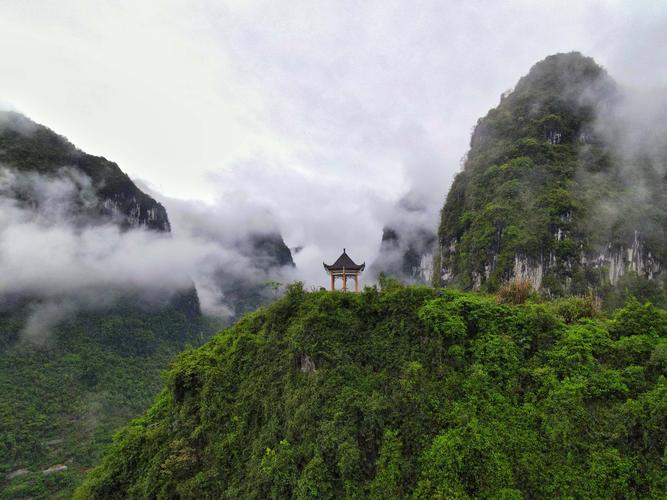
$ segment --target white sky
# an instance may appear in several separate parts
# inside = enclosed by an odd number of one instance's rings
[[[86,152],[107,157],[166,197],[201,200],[220,207],[221,199],[241,225],[264,211],[242,209],[255,204],[267,209],[290,246],[305,246],[295,259],[305,275],[315,283],[323,260],[334,260],[344,245],[356,259],[371,262],[379,247],[382,225],[392,218],[396,201],[411,190],[435,217],[467,146],[472,127],[533,64],[551,53],[577,50],[598,60],[616,79],[627,84],[667,88],[667,1],[433,1],[248,1],[206,2],[200,1],[0,0],[0,102],[61,133]]]

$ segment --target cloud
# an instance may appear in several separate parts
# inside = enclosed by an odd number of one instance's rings
[[[174,0],[135,2],[127,0],[105,4],[73,0],[56,2],[15,2],[4,5],[0,26],[0,57],[4,63],[0,97],[65,135],[84,150],[111,158],[134,178],[147,179],[169,198],[198,199],[209,203],[189,212],[212,231],[219,213],[209,218],[201,213],[211,206],[262,205],[271,215],[257,214],[243,224],[266,218],[277,225],[290,247],[304,247],[295,257],[303,278],[312,286],[326,283],[321,261],[335,258],[345,246],[356,260],[373,261],[379,249],[382,226],[408,220],[399,200],[424,205],[424,226],[436,227],[439,208],[468,148],[471,128],[534,63],[551,53],[578,50],[602,63],[615,78],[636,85],[665,84],[667,67],[662,63],[667,14],[661,2],[509,2],[403,1],[183,2]]]
[[[187,290],[196,284],[204,312],[225,317],[233,315],[236,297],[224,295],[226,280],[242,279],[245,286],[261,285],[266,280],[280,276],[280,269],[266,269],[257,264],[256,256],[244,243],[249,234],[271,227],[264,219],[253,228],[250,213],[246,219],[240,210],[230,211],[228,206],[215,210],[204,210],[197,204],[179,203],[179,209],[174,209],[178,230],[173,235],[137,228],[125,231],[110,223],[100,224],[81,215],[81,204],[96,204],[95,194],[87,177],[70,168],[60,169],[58,175],[26,174],[2,167],[0,176],[0,297],[25,296],[39,299],[24,331],[28,338],[34,338],[74,310],[106,307],[127,292],[141,295],[146,306],[162,304],[177,292]],[[224,217],[216,217],[216,213],[230,219],[232,213],[239,225],[217,226]]]

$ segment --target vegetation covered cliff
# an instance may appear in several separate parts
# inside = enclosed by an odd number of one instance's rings
[[[442,211],[435,262],[435,283],[456,285],[468,289],[494,290],[513,277],[527,280],[549,295],[580,294],[591,288],[616,304],[625,289],[665,304],[664,282],[667,259],[667,155],[664,138],[647,129],[647,134],[662,142],[662,147],[628,148],[623,141],[640,133],[631,129],[620,111],[624,99],[614,82],[593,60],[576,53],[552,55],[535,65],[513,90],[502,97],[500,104],[479,121],[472,136],[470,149],[462,172],[456,176]]]
[[[543,302],[536,296],[521,305],[500,304],[494,296],[385,283],[382,291],[368,287],[363,293],[307,292],[294,284],[282,300],[245,317],[200,348],[181,354],[166,375],[167,385],[149,411],[118,434],[102,462],[77,491],[75,498],[403,498],[441,498],[660,497],[667,494],[664,427],[667,416],[667,321],[666,311],[633,300],[609,317],[601,316],[592,300],[571,298]]]

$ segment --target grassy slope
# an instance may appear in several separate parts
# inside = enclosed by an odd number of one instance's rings
[[[667,414],[667,312],[632,301],[610,319],[592,316],[590,303],[576,298],[514,306],[498,304],[494,297],[427,288],[390,285],[381,292],[370,288],[359,294],[307,293],[293,285],[281,301],[247,316],[202,347],[182,354],[167,373],[168,384],[150,410],[119,433],[101,465],[92,471],[75,496],[79,498],[211,498],[404,497],[554,497],[661,496],[667,494],[665,454]]]
[[[198,325],[172,309],[151,314],[132,311],[81,315],[58,326],[40,346],[19,341],[19,332],[23,325],[22,314],[15,308],[11,314],[0,315],[0,476],[20,468],[28,468],[32,473],[10,480],[0,481],[0,497],[31,496],[38,498],[45,496],[68,498],[86,469],[98,462],[104,445],[110,442],[112,433],[147,408],[164,383],[159,375],[168,365],[170,359],[182,349],[184,338],[195,333]],[[68,465],[68,471],[45,476],[40,471],[54,464]]]

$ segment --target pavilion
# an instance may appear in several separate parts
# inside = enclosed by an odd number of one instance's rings
[[[342,278],[343,285],[342,290],[347,292],[347,277],[354,277],[355,285],[355,292],[359,292],[359,276],[365,268],[365,263],[358,265],[348,256],[344,248],[343,252],[334,264],[330,265],[323,263],[325,269],[331,278],[331,290],[335,291],[335,279],[339,277]]]

